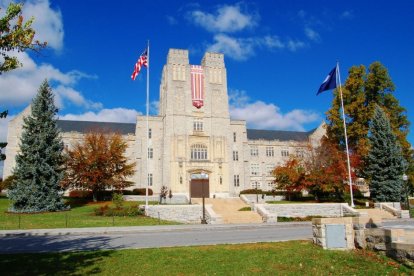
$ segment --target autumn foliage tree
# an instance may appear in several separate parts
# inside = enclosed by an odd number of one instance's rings
[[[314,149],[309,146],[309,155],[302,160],[295,157],[290,158],[283,166],[276,167],[273,173],[278,188],[285,190],[289,193],[305,190],[309,191],[317,200],[326,195],[331,198],[342,199],[344,194],[348,187],[346,180],[348,179],[346,159],[346,153],[341,150],[338,146],[332,143],[327,139],[323,138],[320,146]],[[359,165],[359,157],[355,154],[350,156],[353,164]],[[355,172],[353,169],[352,173],[355,178]]]
[[[91,132],[86,134],[82,142],[74,144],[72,148],[66,150],[66,158],[65,165],[66,173],[62,183],[63,188],[78,188],[92,191],[94,201],[97,201],[98,192],[106,189],[113,188],[119,190],[132,185],[132,183],[126,179],[133,175],[135,163],[130,163],[125,155],[127,144],[123,139],[121,135],[116,133]]]

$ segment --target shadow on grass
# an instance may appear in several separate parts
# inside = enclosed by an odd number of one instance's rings
[[[113,238],[102,236],[87,237],[81,236],[8,236],[0,238],[0,270],[2,275],[71,275],[98,274],[102,272],[98,265],[100,261],[114,253],[112,250],[101,250],[104,249],[119,249],[120,247],[116,246],[112,246],[110,242]],[[60,252],[58,254],[49,252]],[[48,252],[45,254],[35,254]]]

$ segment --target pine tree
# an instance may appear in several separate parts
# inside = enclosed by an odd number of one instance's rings
[[[66,209],[61,193],[60,182],[63,176],[63,158],[62,156],[63,146],[56,123],[56,117],[57,110],[54,104],[54,97],[46,79],[39,88],[37,96],[33,99],[31,109],[31,116],[24,118],[23,131],[20,143],[20,151],[16,158],[16,166],[13,173],[15,177],[11,188],[9,192],[9,196],[12,202],[10,211],[17,212],[34,212],[57,211]]]
[[[402,176],[405,170],[406,161],[404,159],[402,151],[395,134],[393,133],[390,122],[385,112],[379,107],[379,106],[375,106],[374,114],[369,129],[369,139],[370,149],[366,159],[366,166],[364,172],[365,176],[370,180],[370,187],[371,197],[377,202],[399,202],[401,199],[402,187]]]

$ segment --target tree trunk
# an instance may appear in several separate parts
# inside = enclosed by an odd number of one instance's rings
[[[93,201],[96,202],[98,201],[98,191],[94,190],[93,190]]]

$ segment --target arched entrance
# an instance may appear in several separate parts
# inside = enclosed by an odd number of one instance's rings
[[[190,173],[190,198],[201,198],[203,197],[208,198],[210,197],[209,188],[209,178],[207,173],[200,171],[196,171],[198,172],[194,172]]]

